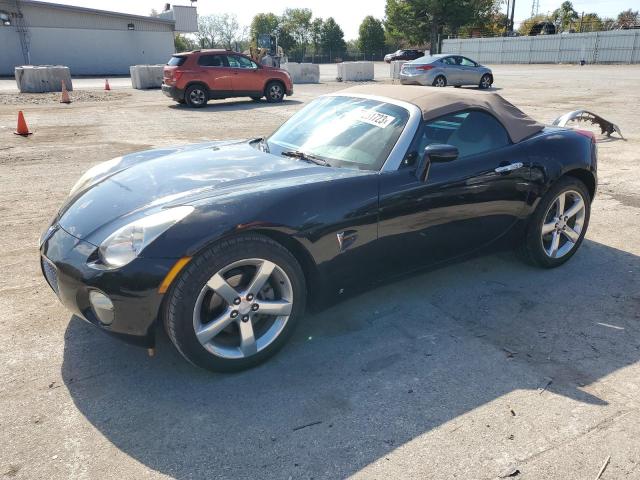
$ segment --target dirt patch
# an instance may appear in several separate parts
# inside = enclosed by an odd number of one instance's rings
[[[61,94],[58,92],[51,92],[47,93],[22,93],[18,94],[12,93],[0,93],[0,105],[34,105],[59,103]],[[97,91],[80,90],[78,91],[69,92],[72,103],[79,102],[105,102],[119,100],[131,96],[129,92]]]

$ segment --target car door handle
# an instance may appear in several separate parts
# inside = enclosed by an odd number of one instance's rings
[[[521,162],[518,162],[506,165],[497,167],[494,171],[497,173],[504,173],[519,169],[523,167],[523,163]]]

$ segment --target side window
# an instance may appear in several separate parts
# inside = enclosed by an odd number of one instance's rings
[[[477,65],[474,62],[464,57],[460,57],[461,59],[461,63],[459,63],[463,66],[474,67]]]
[[[446,57],[442,59],[441,62],[446,65],[454,65],[453,57]]]
[[[403,168],[416,165],[423,157],[425,148],[431,144],[448,144],[456,146],[459,151],[459,159],[461,159],[509,145],[510,141],[506,130],[494,116],[486,112],[475,110],[470,110],[447,115],[423,123],[420,130],[411,147],[408,155],[402,165]]]
[[[235,68],[243,68],[250,69],[257,68],[257,66],[254,62],[247,58],[243,56],[235,55],[228,55],[227,58],[230,67]]]
[[[201,55],[198,59],[198,65],[202,66],[213,67],[221,67],[225,66],[222,55]]]

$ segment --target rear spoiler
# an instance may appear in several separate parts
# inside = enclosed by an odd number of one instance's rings
[[[592,124],[597,124],[601,130],[601,134],[605,134],[610,137],[612,133],[617,132],[621,138],[624,138],[618,126],[594,113],[586,110],[577,110],[565,114],[557,118],[552,124],[554,126],[565,127],[569,122],[573,121],[580,122],[580,121],[589,122]]]

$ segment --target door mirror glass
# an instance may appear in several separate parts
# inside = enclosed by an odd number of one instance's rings
[[[443,163],[455,160],[459,156],[458,148],[452,145],[444,144],[431,144],[426,147],[424,153],[423,160],[419,169],[418,174],[421,181],[426,181],[430,167],[432,163]]]

